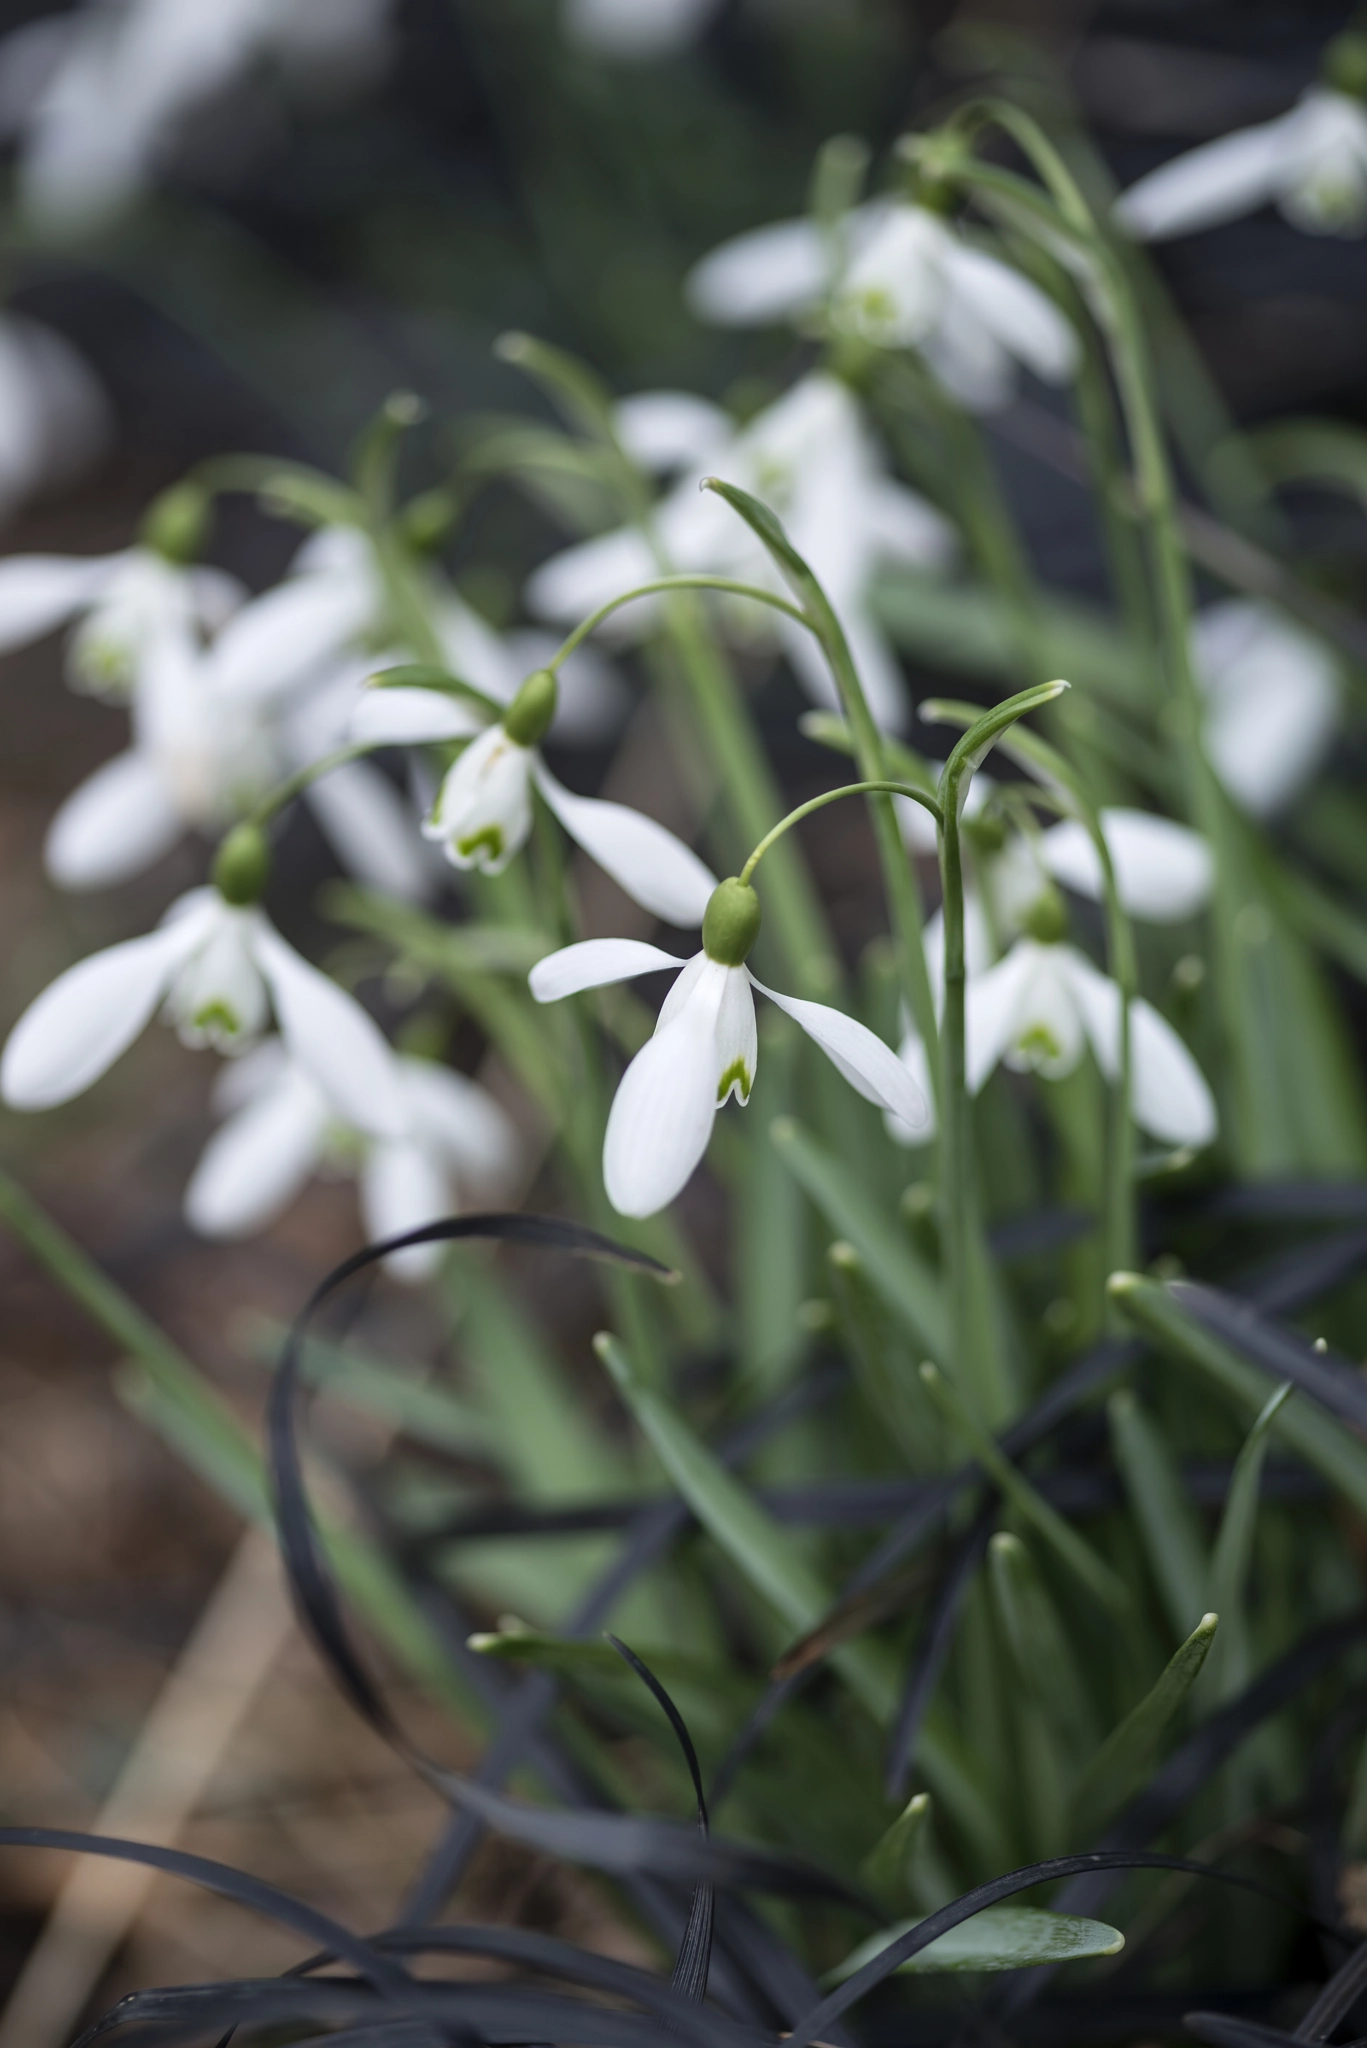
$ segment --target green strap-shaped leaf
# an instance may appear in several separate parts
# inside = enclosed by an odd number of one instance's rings
[[[1071,1819],[1071,1834],[1080,1845],[1091,1843],[1140,1784],[1174,1715],[1199,1675],[1216,1634],[1218,1617],[1209,1612],[1180,1646],[1152,1688],[1110,1734],[1086,1770],[1075,1791]]]
[[[1102,1922],[1013,1905],[988,1907],[943,1935],[898,1967],[900,1974],[931,1974],[952,1971],[997,1972],[1115,1954],[1124,1946],[1124,1934]],[[907,1921],[880,1932],[861,1945],[832,1972],[828,1981],[839,1982],[852,1975],[919,1922]]]
[[[1112,1397],[1107,1410],[1113,1450],[1166,1613],[1176,1633],[1187,1630],[1205,1605],[1208,1562],[1204,1538],[1161,1433],[1151,1422],[1132,1392],[1125,1390]]]
[[[1225,1619],[1224,1635],[1212,1658],[1206,1681],[1215,1700],[1223,1700],[1242,1685],[1248,1674],[1248,1651],[1244,1601],[1252,1555],[1262,1472],[1273,1424],[1295,1389],[1289,1380],[1276,1388],[1259,1412],[1235,1462],[1213,1551],[1210,1574],[1210,1602]]]
[[[924,1839],[931,1814],[931,1801],[929,1793],[921,1792],[913,1796],[903,1811],[879,1839],[860,1865],[860,1877],[864,1886],[877,1901],[894,1910],[913,1902],[910,1897],[910,1874],[914,1858]]]

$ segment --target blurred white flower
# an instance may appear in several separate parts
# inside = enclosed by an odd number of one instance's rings
[[[686,282],[687,299],[697,316],[716,325],[741,326],[800,320],[827,306],[832,324],[881,347],[915,347],[950,394],[973,411],[992,411],[1010,400],[1018,364],[1047,381],[1062,384],[1074,375],[1079,347],[1072,326],[1045,292],[1001,259],[972,245],[934,211],[911,202],[878,200],[858,208],[832,229],[809,219],[786,221],[741,235],[702,258]]]
[[[1113,1083],[1119,1075],[1121,990],[1074,946],[1024,937],[995,965],[968,980],[966,995],[966,1082],[975,1095],[998,1063],[1060,1079],[1075,1070],[1088,1043],[1105,1078]],[[1199,1067],[1172,1027],[1142,998],[1130,1006],[1131,1111],[1136,1123],[1154,1138],[1173,1145],[1200,1147],[1210,1143],[1218,1127],[1214,1100]]]
[[[406,1126],[391,1051],[377,1027],[356,1001],[284,942],[259,907],[235,907],[211,886],[181,896],[154,932],[99,951],[62,973],[29,1007],[12,1030],[0,1059],[0,1094],[14,1109],[39,1110],[68,1101],[91,1087],[141,1033],[160,1005],[185,1044],[238,1053],[258,1039],[272,1010],[293,1059],[308,1071],[342,1120],[381,1136],[398,1135]]]
[[[0,314],[0,518],[43,489],[58,487],[80,473],[105,448],[112,431],[112,419],[105,395],[89,366],[65,338],[48,327],[18,314]]]
[[[926,1117],[924,1096],[893,1051],[865,1027],[834,1008],[781,995],[758,982],[745,965],[729,965],[701,951],[686,961],[638,941],[602,939],[574,944],[539,961],[529,978],[534,998],[541,1003],[663,969],[678,975],[660,1011],[653,1035],[627,1067],[610,1111],[603,1153],[604,1184],[611,1204],[623,1215],[643,1218],[666,1206],[681,1191],[704,1155],[718,1109],[735,1094],[743,1105],[749,1099],[756,1069],[757,1037],[753,990],[765,994],[801,1026],[861,1096],[915,1126]]]
[[[1357,236],[1367,227],[1367,108],[1357,98],[1321,85],[1309,89],[1292,109],[1274,120],[1238,131],[1179,156],[1136,182],[1117,201],[1114,218],[1133,236],[1147,240],[1166,239],[1218,225],[1273,203],[1293,225],[1310,233]]]
[[[1192,637],[1193,665],[1206,699],[1205,746],[1212,765],[1233,797],[1254,816],[1269,816],[1288,802],[1306,782],[1323,757],[1339,719],[1340,689],[1336,664],[1322,644],[1269,606],[1236,598],[1209,607],[1195,619]]]
[[[551,775],[537,747],[514,738],[501,721],[484,724],[477,709],[451,696],[415,687],[373,689],[357,708],[350,727],[356,740],[394,745],[460,739],[469,741],[444,779],[423,834],[440,845],[453,866],[500,873],[528,839],[532,820],[532,788],[536,789],[572,839],[640,905],[666,921],[686,926],[699,924],[717,880],[699,857],[664,826],[623,804],[576,796]]]
[[[1150,923],[1180,922],[1194,915],[1209,899],[1215,874],[1209,846],[1201,835],[1172,820],[1130,807],[1103,807],[1099,816],[1121,909],[1131,917]],[[1068,818],[1044,831],[1038,838],[1038,861],[1053,879],[1080,894],[1101,902],[1103,893],[1101,862],[1090,834],[1080,822]]]
[[[166,640],[218,628],[241,603],[244,593],[237,579],[213,568],[178,566],[150,549],[135,547],[105,556],[14,555],[0,560],[0,654],[26,645],[73,621],[79,622],[68,646],[66,673],[73,687],[97,696],[120,699],[130,695],[146,658]]]
[[[237,1239],[263,1229],[286,1209],[317,1170],[356,1175],[367,1237],[372,1241],[392,1237],[457,1211],[469,1196],[494,1197],[510,1186],[518,1164],[519,1142],[510,1117],[480,1084],[431,1060],[399,1055],[394,1063],[404,1122],[394,1133],[379,1137],[340,1123],[335,1108],[308,1069],[293,1058],[281,1040],[271,1037],[221,1071],[213,1091],[214,1107],[225,1120],[206,1146],[185,1194],[185,1211],[191,1226],[208,1237]],[[401,1278],[420,1280],[441,1260],[441,1245],[411,1247],[385,1262]]]
[[[952,528],[919,495],[892,479],[851,392],[836,378],[817,371],[738,430],[723,415],[692,400],[695,451],[687,472],[657,505],[653,523],[664,558],[673,570],[722,574],[781,590],[782,584],[759,540],[722,500],[697,488],[701,477],[713,472],[755,494],[780,514],[795,546],[816,572],[841,620],[876,720],[890,730],[906,721],[906,694],[899,666],[868,602],[873,575],[881,563],[940,568],[954,551]],[[660,572],[651,542],[638,528],[622,528],[560,552],[538,568],[527,586],[527,603],[538,615],[568,624]],[[657,468],[681,467],[686,418],[677,393],[643,394],[624,403],[620,424],[628,449],[636,449]],[[821,651],[806,629],[782,619],[777,634],[801,681],[817,703],[836,708],[838,697]],[[773,630],[752,603],[730,613],[737,629],[756,635]],[[640,633],[654,616],[647,603],[628,608],[619,631]]]
[[[721,0],[566,0],[562,20],[567,37],[589,49],[620,60],[643,61],[661,57],[695,40],[717,9]]]
[[[44,228],[79,232],[99,225],[137,196],[186,133],[189,117],[263,62],[271,61],[323,87],[364,80],[384,61],[390,0],[86,0],[86,5],[30,23],[0,42],[0,130],[20,138],[19,191],[24,209]]]

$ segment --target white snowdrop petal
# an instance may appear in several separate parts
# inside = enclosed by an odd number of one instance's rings
[[[748,1102],[757,1069],[758,1047],[755,1008],[749,977],[744,968],[727,969],[716,1027],[717,1097],[719,1106],[734,1094],[742,1103]]]
[[[0,653],[21,647],[66,623],[102,593],[127,558],[123,554],[86,559],[41,555],[16,555],[0,561]]]
[[[515,1171],[522,1151],[517,1130],[510,1116],[486,1089],[469,1077],[430,1060],[407,1056],[399,1060],[401,1085],[410,1110],[414,1135],[445,1159],[457,1175],[469,1174],[484,1182],[506,1183]]]
[[[912,1127],[923,1127],[927,1117],[926,1098],[897,1054],[870,1030],[838,1009],[776,993],[751,976],[754,985],[788,1015],[817,1043],[851,1086],[865,1099],[890,1112]]]
[[[292,1058],[315,1080],[343,1121],[364,1132],[380,1136],[399,1135],[406,1127],[407,1120],[393,1053],[380,1030],[358,1002],[286,944],[263,918],[254,933],[253,948],[259,968],[269,987],[279,1027]]]
[[[560,551],[541,564],[528,581],[525,590],[526,603],[534,616],[558,623],[574,624],[597,608],[661,573],[645,536],[633,527],[623,527]],[[620,617],[631,624],[618,626],[618,632],[643,630],[649,615],[644,602],[626,607]]]
[[[564,17],[566,33],[574,40],[599,53],[625,61],[655,60],[693,40],[718,5],[718,0],[567,0]]]
[[[662,390],[635,394],[620,401],[613,410],[613,423],[623,447],[637,465],[656,474],[696,467],[705,460],[709,450],[724,444],[733,433],[731,418],[722,408],[688,391]]]
[[[166,784],[149,754],[132,748],[102,765],[73,791],[54,816],[45,841],[44,856],[48,874],[60,887],[77,890],[112,886],[142,872],[175,844],[185,828]]]
[[[998,341],[1046,382],[1064,383],[1076,372],[1079,345],[1073,328],[1052,299],[1033,282],[990,253],[957,243],[949,260],[954,289]]]
[[[308,802],[345,868],[361,882],[405,901],[419,902],[431,893],[432,872],[417,821],[399,792],[378,770],[359,761],[338,767],[309,785]]]
[[[202,938],[202,920],[189,915],[146,936],[126,941],[90,956],[60,975],[25,1011],[11,1033],[0,1061],[0,1093],[14,1109],[39,1110],[70,1100],[92,1085],[136,1038],[151,1019],[172,977]]]
[[[613,1207],[624,1216],[645,1217],[663,1208],[681,1191],[705,1153],[717,1110],[716,1026],[724,987],[725,968],[699,976],[691,1001],[639,1051],[627,1069],[612,1104],[605,1136],[603,1167],[606,1192]]]
[[[1100,1070],[1108,1080],[1114,1081],[1119,1074],[1121,1010],[1120,988],[1110,977],[1102,973],[1075,947],[1060,946],[1049,949],[1055,958],[1056,970],[1068,987]]]
[[[301,1075],[291,1070],[278,1078],[275,1084],[236,1112],[209,1140],[186,1190],[184,1204],[187,1221],[202,1235],[217,1238],[241,1238],[267,1226],[291,1204],[317,1166],[324,1146],[328,1120],[327,1105],[315,1087]]]
[[[232,692],[240,691],[259,700],[300,683],[324,662],[336,656],[371,621],[376,597],[366,577],[338,578],[321,574],[299,574],[245,605],[226,624],[212,648],[212,665],[217,687]]]
[[[1101,821],[1122,908],[1130,915],[1149,922],[1176,922],[1195,914],[1208,900],[1214,876],[1210,851],[1203,837],[1174,821],[1142,811],[1118,807],[1102,811]],[[1101,863],[1090,834],[1079,821],[1068,818],[1042,835],[1040,846],[1045,866],[1055,879],[1079,893],[1100,901],[1102,893]]]
[[[347,739],[356,744],[407,745],[470,737],[483,729],[486,721],[472,704],[436,691],[408,686],[365,690],[348,721]]]
[[[1118,199],[1113,214],[1118,225],[1137,239],[1156,240],[1187,234],[1231,220],[1268,202],[1279,189],[1297,114],[1237,131],[1182,155],[1137,181]]]
[[[702,321],[725,326],[763,325],[786,320],[814,305],[823,296],[829,281],[830,257],[825,239],[814,221],[803,217],[749,231],[718,246],[693,267],[685,282],[685,299],[691,311]]]
[[[957,553],[957,535],[951,523],[918,493],[892,479],[876,477],[866,487],[867,514],[871,535],[881,559],[927,569],[947,567]]]
[[[699,926],[718,880],[696,853],[656,821],[624,805],[576,796],[564,788],[535,756],[531,772],[542,795],[567,832],[631,898],[660,919],[681,926]]]
[[[686,964],[679,958],[645,942],[612,938],[581,941],[543,957],[529,973],[529,985],[535,1001],[548,1003],[582,991],[661,970],[677,971]]]
[[[1205,1077],[1180,1036],[1151,1005],[1141,998],[1132,1005],[1130,1016],[1131,1098],[1133,1119],[1146,1133],[1162,1142],[1196,1148],[1210,1144],[1217,1133],[1218,1119],[1214,1098]]]
[[[376,1144],[359,1177],[362,1209],[367,1238],[372,1242],[382,1241],[439,1220],[453,1213],[453,1193],[433,1154],[416,1141],[403,1139]],[[413,1283],[429,1276],[441,1262],[446,1246],[439,1243],[410,1247],[385,1259],[385,1268],[393,1276]]]
[[[938,1125],[926,1046],[919,1033],[909,1029],[898,1048],[898,1056],[925,1101],[925,1116],[921,1124],[915,1126],[891,1112],[884,1112],[884,1125],[890,1138],[898,1144],[909,1148],[927,1144],[937,1136]]]
[[[969,1093],[976,1095],[1008,1049],[1020,1023],[1023,1004],[1035,966],[1036,946],[1020,941],[1001,960],[967,982],[965,1001],[965,1078]]]
[[[502,872],[529,837],[532,821],[529,777],[534,758],[531,750],[510,739],[501,723],[487,728],[471,741],[444,778],[432,816],[421,826],[424,837],[442,844],[447,859],[455,866],[495,874]]]

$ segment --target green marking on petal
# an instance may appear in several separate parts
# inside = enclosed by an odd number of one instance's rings
[[[501,826],[491,823],[472,835],[456,842],[456,851],[463,858],[475,861],[480,853],[486,853],[490,862],[496,862],[503,855],[505,840]]]
[[[1063,1051],[1062,1045],[1050,1030],[1042,1022],[1031,1025],[1017,1042],[1019,1051],[1032,1061],[1037,1060],[1041,1063],[1051,1063],[1061,1058]]]
[[[219,998],[207,1003],[192,1014],[191,1023],[193,1028],[211,1038],[222,1036],[232,1038],[239,1036],[242,1029],[242,1020],[229,1004]]]
[[[734,1086],[742,1103],[747,1102],[753,1085],[753,1076],[742,1058],[737,1057],[719,1078],[717,1096],[718,1104],[723,1104]]]

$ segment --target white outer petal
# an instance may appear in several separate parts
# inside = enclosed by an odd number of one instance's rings
[[[360,1179],[361,1202],[367,1238],[375,1243],[449,1216],[453,1208],[453,1193],[437,1161],[427,1149],[413,1140],[401,1139],[377,1143],[363,1168]],[[437,1243],[412,1247],[389,1256],[384,1263],[391,1275],[411,1283],[428,1277],[440,1263],[446,1246]]]
[[[1079,350],[1075,331],[1055,303],[1033,282],[990,253],[957,243],[948,259],[954,291],[1000,343],[1044,381],[1064,383],[1076,372]]]
[[[692,393],[680,390],[660,390],[638,393],[621,400],[613,410],[613,424],[625,451],[642,469],[662,474],[679,469],[695,469],[707,459],[710,449],[725,445],[734,431],[732,419],[722,408]]]
[[[1122,194],[1113,211],[1117,225],[1138,239],[1157,240],[1187,234],[1228,221],[1264,205],[1278,193],[1290,153],[1295,148],[1297,108],[1275,120],[1235,132],[1177,157],[1144,177]]]
[[[459,1180],[467,1175],[485,1183],[507,1184],[516,1169],[522,1151],[517,1129],[509,1115],[486,1089],[469,1077],[430,1060],[407,1056],[399,1060],[401,1084],[409,1109],[413,1134],[445,1160]]]
[[[675,835],[656,821],[624,805],[576,796],[562,786],[535,754],[531,771],[541,795],[569,834],[631,898],[660,919],[683,927],[699,926],[718,881],[704,862]]]
[[[776,993],[751,976],[752,984],[784,1011],[819,1045],[841,1074],[860,1095],[914,1128],[925,1126],[928,1116],[926,1099],[903,1061],[875,1033],[838,1009]]]
[[[216,686],[231,692],[240,691],[258,700],[293,686],[320,664],[338,654],[353,637],[373,621],[376,595],[364,575],[345,579],[317,572],[293,576],[235,612],[214,643],[211,658]]]
[[[265,1227],[284,1211],[304,1186],[323,1154],[329,1116],[327,1103],[310,1080],[295,1069],[289,1069],[269,1088],[228,1118],[207,1144],[187,1188],[183,1206],[191,1227],[209,1238],[243,1237]]]
[[[525,589],[526,604],[535,616],[557,623],[573,624],[603,604],[658,575],[658,564],[645,537],[635,528],[623,527],[560,551],[547,559],[530,577]],[[620,633],[643,630],[649,616],[643,601],[614,616],[610,625]]]
[[[688,1001],[652,1037],[631,1062],[616,1093],[608,1119],[603,1156],[604,1183],[609,1200],[620,1214],[643,1218],[665,1207],[682,1189],[705,1154],[717,1111],[717,1025],[728,970],[709,961],[696,979]]]
[[[71,793],[55,814],[46,837],[44,855],[48,874],[60,887],[76,890],[112,886],[143,871],[174,845],[185,827],[163,778],[149,754],[134,747],[103,764]]]
[[[1218,1118],[1213,1095],[1193,1056],[1175,1030],[1142,998],[1131,1006],[1131,1098],[1134,1121],[1159,1141],[1195,1148],[1207,1146],[1217,1134]]]
[[[432,873],[416,819],[398,791],[378,770],[362,762],[351,762],[333,770],[309,785],[308,801],[345,868],[361,882],[406,901],[419,902],[431,893]]]
[[[660,970],[678,971],[688,963],[654,946],[641,941],[605,938],[578,942],[544,957],[529,972],[529,985],[534,999],[543,1004],[583,991]]]
[[[40,638],[65,623],[101,595],[128,557],[124,553],[87,559],[44,555],[16,555],[0,561],[0,652],[6,652]]]
[[[1152,923],[1175,922],[1194,915],[1208,901],[1213,881],[1213,865],[1207,844],[1199,834],[1165,817],[1119,806],[1101,812],[1101,825],[1111,859],[1121,906],[1130,915]],[[1079,893],[1100,901],[1102,893],[1101,863],[1089,833],[1078,820],[1068,819],[1046,831],[1039,842],[1044,864],[1056,880]]]
[[[929,1063],[925,1044],[919,1033],[912,1029],[906,1033],[898,1049],[898,1056],[925,1100],[925,1119],[921,1125],[913,1126],[891,1112],[885,1112],[884,1123],[889,1136],[896,1143],[908,1148],[928,1144],[937,1134],[938,1125],[930,1079]]]
[[[25,1011],[11,1033],[0,1061],[0,1093],[14,1109],[39,1110],[67,1101],[91,1086],[135,1039],[150,1020],[175,973],[203,939],[205,919],[192,913],[146,936],[126,941],[88,957],[60,975]]]
[[[969,1094],[976,1095],[1006,1052],[1018,1028],[1039,950],[1031,941],[1019,941],[999,962],[969,980],[966,987],[965,1078]]]
[[[728,969],[716,1025],[716,1054],[718,1107],[733,1095],[744,1104],[752,1091],[758,1060],[757,1023],[750,978],[745,968]]]
[[[314,1078],[344,1122],[375,1136],[399,1135],[408,1124],[394,1057],[382,1033],[358,1002],[286,944],[262,916],[253,936],[254,958],[270,990],[279,1027],[292,1058]]]
[[[481,730],[487,721],[473,705],[437,691],[408,686],[375,688],[363,692],[348,722],[347,738],[354,743],[408,745],[470,737]]]
[[[1102,973],[1075,947],[1062,945],[1051,949],[1059,972],[1073,999],[1099,1068],[1107,1081],[1114,1081],[1119,1075],[1120,1049],[1121,1000],[1119,987],[1110,977]]]
[[[812,220],[802,217],[747,232],[716,247],[691,270],[683,287],[688,308],[702,321],[725,326],[766,325],[790,319],[819,302],[830,283],[830,254],[823,234]]]
[[[889,478],[874,476],[869,479],[864,489],[871,550],[882,560],[928,569],[947,567],[957,553],[958,541],[954,526],[919,493]]]

